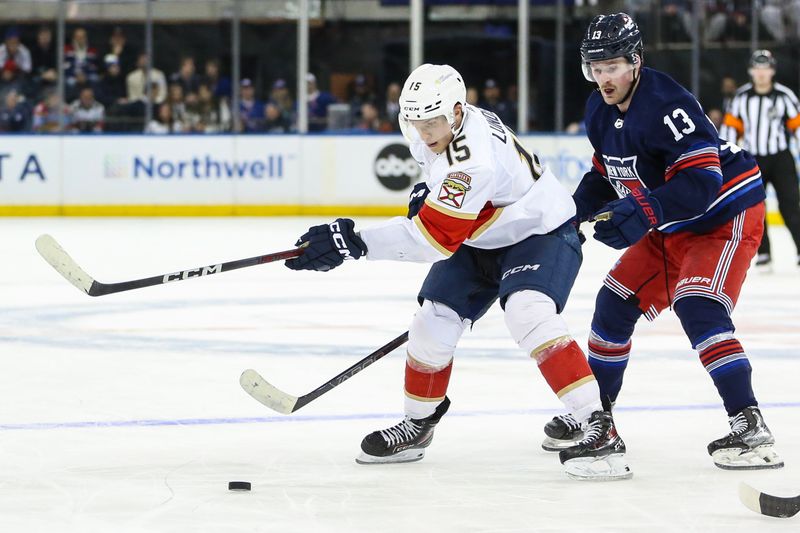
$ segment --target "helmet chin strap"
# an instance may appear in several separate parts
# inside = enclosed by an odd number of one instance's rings
[[[634,64],[633,75],[633,79],[631,85],[622,100],[615,105],[619,105],[623,104],[630,99],[640,77],[641,76],[637,77],[637,72]],[[641,59],[638,59],[637,63],[641,64]],[[639,56],[633,56],[638,57]]]
[[[639,79],[636,74],[636,69],[634,69],[634,75],[632,83],[625,95],[623,99],[615,105],[619,105],[623,104],[630,99]]]

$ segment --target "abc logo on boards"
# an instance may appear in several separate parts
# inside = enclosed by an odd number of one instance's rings
[[[416,182],[420,172],[420,169],[417,163],[411,155],[408,146],[398,143],[388,145],[381,150],[376,158],[374,166],[375,174],[380,183],[388,189],[398,191],[408,189],[412,184]]]

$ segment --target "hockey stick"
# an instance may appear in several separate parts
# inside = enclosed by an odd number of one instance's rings
[[[792,497],[779,497],[766,494],[757,490],[748,484],[741,482],[739,486],[739,497],[742,503],[754,512],[768,516],[780,518],[786,518],[794,516],[800,511],[800,495]]]
[[[54,238],[44,233],[36,239],[35,244],[40,255],[60,274],[73,285],[90,296],[99,296],[184,280],[277,261],[299,257],[304,251],[305,243],[298,248],[259,256],[179,271],[141,279],[114,283],[102,283],[94,279],[80,267],[58,243]]]
[[[268,407],[283,414],[290,414],[298,410],[307,404],[320,397],[402,345],[408,340],[408,330],[396,338],[367,356],[314,390],[304,395],[297,397],[284,392],[278,389],[265,380],[259,373],[252,369],[245,370],[240,377],[240,384],[245,391],[256,400]]]

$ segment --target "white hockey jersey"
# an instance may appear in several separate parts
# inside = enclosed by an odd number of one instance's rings
[[[423,142],[411,144],[410,151],[422,168],[422,174],[430,192],[418,214],[410,220],[404,217],[395,217],[381,224],[362,229],[360,235],[368,249],[366,258],[429,262],[449,258],[462,244],[481,249],[495,249],[515,244],[534,234],[545,234],[559,227],[576,214],[572,197],[549,170],[541,165],[536,155],[528,152],[516,137],[494,113],[466,104],[462,126],[444,152],[437,155]]]

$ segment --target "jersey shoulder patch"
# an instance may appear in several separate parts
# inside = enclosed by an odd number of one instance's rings
[[[472,177],[466,173],[461,171],[449,172],[442,182],[437,196],[437,200],[448,207],[459,209],[463,206],[468,192],[472,189],[471,185]]]

